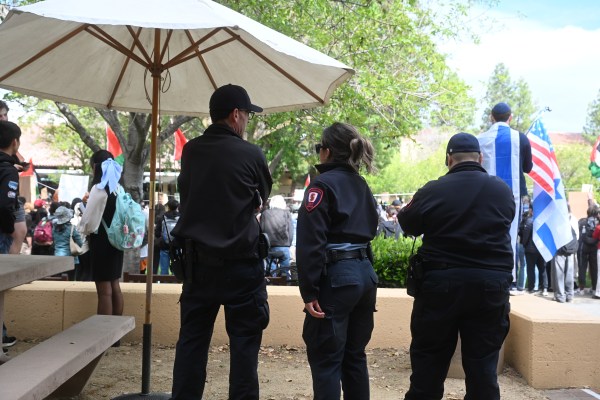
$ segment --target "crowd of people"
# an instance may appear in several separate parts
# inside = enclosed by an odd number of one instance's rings
[[[412,373],[405,399],[441,399],[450,362],[460,334],[468,398],[500,399],[496,371],[500,349],[509,329],[509,294],[521,292],[553,293],[557,302],[571,302],[576,293],[600,297],[597,281],[600,246],[599,207],[590,203],[586,219],[572,221],[574,242],[564,246],[549,264],[541,255],[533,238],[532,207],[523,176],[531,170],[531,149],[527,137],[509,126],[513,114],[505,102],[492,107],[491,128],[477,137],[463,132],[451,136],[446,149],[447,174],[422,186],[406,205],[399,198],[388,205],[378,205],[361,171],[374,172],[374,147],[353,125],[337,122],[325,128],[315,149],[320,162],[316,167],[320,174],[307,187],[295,221],[282,196],[270,197],[273,181],[262,149],[242,139],[248,123],[262,108],[252,103],[244,87],[229,84],[216,89],[209,102],[212,123],[201,136],[189,141],[183,149],[181,173],[177,179],[182,203],[172,198],[163,206],[157,203],[154,224],[155,248],[154,273],[171,274],[174,247],[182,248],[180,274],[183,284],[180,300],[181,322],[173,371],[172,399],[202,398],[212,332],[218,311],[223,305],[231,355],[229,399],[259,399],[258,352],[270,317],[263,260],[276,253],[282,267],[288,266],[295,252],[301,298],[304,304],[303,337],[312,374],[314,399],[335,399],[368,399],[370,390],[366,349],[374,329],[378,278],[374,270],[370,242],[378,235],[399,240],[401,235],[422,236],[422,246],[411,256],[407,276],[408,293],[415,298],[411,320],[412,340],[410,350]],[[97,314],[122,315],[124,303],[119,283],[123,266],[123,251],[110,243],[106,223],[115,215],[122,169],[108,150],[95,151],[89,163],[93,171],[90,192],[70,203],[37,199],[31,204],[18,196],[18,171],[26,167],[18,157],[21,129],[0,115],[0,253],[74,256],[75,268],[68,279],[95,281],[98,298]],[[147,269],[147,243],[142,243],[140,270]],[[3,329],[3,349],[17,341]],[[587,272],[591,275],[591,286],[586,293]]]

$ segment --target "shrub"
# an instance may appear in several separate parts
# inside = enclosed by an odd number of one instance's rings
[[[395,238],[384,238],[381,234],[371,241],[374,257],[374,268],[379,278],[379,287],[386,287],[405,288],[406,273],[409,257],[410,257],[414,239],[411,237],[405,237],[401,236],[397,241]],[[417,238],[414,248],[415,253],[421,243],[421,239]]]

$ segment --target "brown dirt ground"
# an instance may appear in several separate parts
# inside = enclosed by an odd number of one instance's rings
[[[260,398],[267,400],[307,400],[312,398],[310,371],[304,349],[300,347],[283,346],[275,348],[266,346],[261,349],[259,360]],[[141,386],[142,345],[138,343],[125,343],[121,347],[109,349],[103,357],[83,392],[76,400],[89,400],[110,399],[126,393],[140,393]],[[408,387],[410,372],[410,363],[407,351],[400,351],[396,349],[369,349],[368,360],[371,383],[371,398],[375,400],[393,400],[402,399]],[[229,362],[229,350],[227,346],[213,346],[210,351],[208,366],[208,375],[204,398],[214,400],[227,400],[227,393]],[[150,392],[168,393],[171,389],[173,364],[175,352],[174,347],[153,346],[152,353]],[[515,400],[547,400],[543,392],[529,387],[523,378],[511,368],[507,367],[499,377],[502,399]],[[444,400],[464,399],[464,381],[457,379],[446,379]],[[24,351],[36,343],[30,342],[20,342],[11,349],[10,354],[14,355]]]

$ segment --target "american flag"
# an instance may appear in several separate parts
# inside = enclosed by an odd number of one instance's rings
[[[571,228],[564,188],[560,174],[553,146],[541,119],[539,117],[531,127],[527,136],[531,144],[533,167],[529,175],[534,180],[533,200],[533,240],[540,253],[546,261],[550,261],[554,256],[559,248],[571,241]]]

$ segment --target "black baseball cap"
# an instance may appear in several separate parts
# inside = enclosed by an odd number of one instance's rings
[[[458,153],[475,152],[480,153],[480,148],[478,139],[474,135],[467,133],[462,132],[452,136],[449,141],[447,147],[446,154],[450,155]],[[445,165],[448,166],[448,160],[446,156]]]
[[[211,112],[215,111],[220,114],[229,113],[236,108],[242,110],[257,112],[262,112],[264,109],[251,103],[250,98],[247,92],[243,87],[231,84],[227,84],[216,89],[212,95],[209,102],[209,108]]]
[[[456,153],[475,152],[480,153],[480,148],[478,139],[474,135],[467,133],[462,132],[456,134],[451,137],[448,143],[446,153],[451,155]]]

